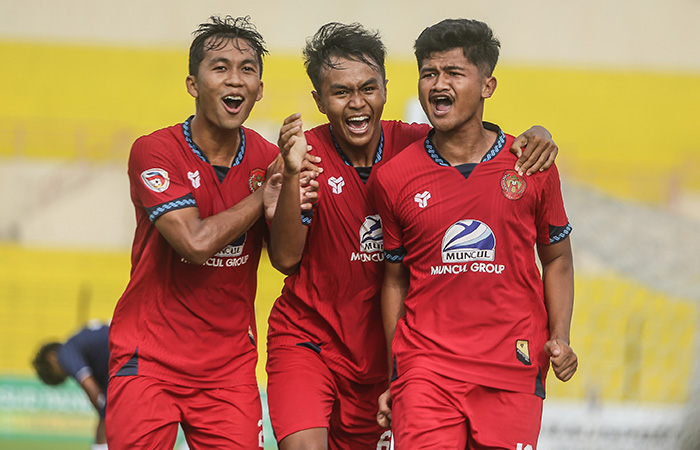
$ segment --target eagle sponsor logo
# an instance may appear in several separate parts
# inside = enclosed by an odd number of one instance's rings
[[[255,192],[258,189],[264,184],[266,177],[266,171],[261,168],[255,168],[250,171],[249,176],[249,188],[251,192]]]
[[[513,170],[506,170],[501,180],[501,186],[503,195],[510,200],[517,200],[522,197],[527,187],[527,183],[525,179]]]
[[[506,265],[493,263],[495,256],[495,236],[490,228],[484,223],[477,220],[467,219],[458,221],[447,230],[443,238],[441,252],[444,265],[430,266],[431,275],[458,274],[470,272],[493,274],[502,274]]]
[[[141,174],[141,178],[144,183],[147,187],[153,191],[161,193],[168,189],[170,182],[168,173],[166,170],[158,168],[154,168],[143,171]]]
[[[380,262],[384,260],[383,233],[381,225],[380,215],[376,214],[375,215],[367,216],[360,228],[359,234],[360,244],[360,252],[354,252],[351,256],[351,261],[372,262]]]
[[[484,223],[477,220],[461,220],[451,226],[444,235],[442,243],[442,260],[446,263],[454,263],[474,261],[493,261],[495,256],[495,237],[491,229]]]

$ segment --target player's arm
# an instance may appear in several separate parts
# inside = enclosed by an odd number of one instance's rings
[[[263,214],[263,189],[261,188],[248,196],[232,207],[202,220],[197,207],[191,207],[175,210],[164,214],[155,220],[154,225],[179,255],[194,264],[203,264],[213,255],[247,231]]]
[[[409,285],[409,273],[408,268],[401,263],[386,262],[381,295],[381,304],[382,318],[386,340],[389,372],[388,377],[391,380],[393,368],[393,359],[391,351],[392,343],[398,321],[405,313],[404,300],[407,294]],[[391,401],[390,390],[388,389],[378,398],[378,406],[377,421],[381,427],[388,428],[391,424]]]
[[[391,345],[398,321],[405,313],[404,300],[407,294],[409,285],[409,272],[406,266],[401,263],[386,262],[381,295],[381,310],[387,348],[387,352],[389,367],[389,378],[391,378],[391,373],[393,366],[393,361],[391,353]]]
[[[106,448],[107,443],[106,434],[105,418],[101,417],[98,423],[96,431],[95,442],[98,445],[93,447],[93,449],[98,448]],[[100,445],[104,445],[106,447],[100,447]]]
[[[88,375],[79,382],[82,388],[86,393],[90,401],[96,409],[100,412],[104,412],[106,398],[104,393],[98,384],[96,380],[92,375]]]
[[[522,175],[525,173],[528,175],[545,170],[552,166],[558,153],[558,147],[552,139],[552,135],[548,130],[541,126],[535,125],[516,138],[511,148],[511,152],[519,157],[516,163],[515,170]]]
[[[304,162],[307,157],[307,144],[303,131],[303,126],[300,114],[294,114],[285,119],[281,128],[278,144],[284,163],[281,187],[276,207],[270,228],[270,238],[268,252],[272,265],[281,272],[288,275],[294,272],[300,263],[307,236],[308,227],[303,225],[301,219],[303,203],[310,207],[310,203],[303,199],[304,192],[302,187],[302,200],[300,200],[300,186],[315,184],[316,192],[319,184],[314,180],[301,180],[304,169]]]
[[[547,245],[537,244],[537,251],[542,264],[545,301],[549,320],[550,340],[545,343],[545,351],[550,358],[555,375],[562,381],[568,381],[576,372],[578,364],[578,358],[570,346],[570,330],[574,296],[574,273],[572,252],[569,237],[558,242]]]

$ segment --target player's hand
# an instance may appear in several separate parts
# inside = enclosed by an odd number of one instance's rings
[[[534,126],[516,138],[511,148],[511,152],[518,156],[518,160],[514,169],[521,175],[525,173],[528,175],[548,169],[554,162],[558,152],[558,147],[554,142],[550,133],[544,127],[538,126]]]
[[[545,352],[550,358],[551,364],[557,378],[565,382],[572,378],[576,371],[578,366],[578,357],[567,343],[559,339],[553,339],[546,342],[544,348]]]
[[[284,167],[284,161],[281,156],[282,155],[277,155],[273,161],[269,164],[266,170],[266,178],[270,178],[273,175],[277,173],[281,173]]]
[[[298,174],[302,171],[302,167],[307,151],[307,146],[305,136],[303,132],[303,125],[300,113],[295,113],[285,119],[279,133],[278,146],[285,164],[284,171],[289,174]]]
[[[281,173],[275,173],[268,177],[262,188],[263,190],[263,204],[265,217],[268,222],[271,222],[274,216],[278,199],[279,198],[283,177]]]
[[[323,168],[316,165],[321,163],[321,158],[309,152],[312,148],[308,145],[308,150],[302,163],[302,170],[299,177],[301,204],[301,210],[310,210],[318,200],[319,196],[319,183],[315,180],[323,170]]]
[[[379,425],[384,428],[391,428],[391,398],[390,389],[388,389],[382,393],[378,399],[378,410],[376,418]]]

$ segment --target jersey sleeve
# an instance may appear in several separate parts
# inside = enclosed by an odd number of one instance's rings
[[[398,219],[394,212],[393,205],[391,201],[392,195],[388,192],[381,175],[382,171],[380,170],[373,186],[375,194],[375,203],[376,209],[380,217],[382,226],[383,242],[386,261],[397,263],[402,262],[406,252],[403,246],[403,234],[399,224]]]
[[[80,383],[93,374],[93,370],[88,364],[86,356],[86,349],[90,344],[90,332],[86,329],[84,329],[72,337],[60,347],[57,353],[58,362],[62,369],[70,376]]]
[[[140,206],[145,209],[151,222],[167,212],[188,207],[196,207],[196,202],[192,194],[188,181],[183,179],[181,171],[176,170],[172,148],[159,139],[151,136],[143,136],[134,142],[129,159],[129,177],[131,185],[132,198],[136,206]]]
[[[549,170],[545,172],[546,178],[542,186],[538,201],[536,214],[537,244],[552,244],[560,241],[568,237],[572,230],[564,207],[559,174],[557,167],[554,164]]]

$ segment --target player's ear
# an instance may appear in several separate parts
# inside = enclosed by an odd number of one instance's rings
[[[323,106],[321,95],[315,90],[311,92],[315,102],[316,102],[317,108],[319,112],[325,115],[326,114],[325,109]]]
[[[491,76],[484,79],[484,82],[482,90],[482,98],[490,98],[494,93],[497,86],[497,80],[495,76]]]
[[[263,97],[263,82],[261,79],[258,93],[256,98],[256,102],[261,100]]]
[[[194,98],[198,98],[198,89],[196,79],[193,75],[190,75],[186,77],[186,85],[188,93]]]

